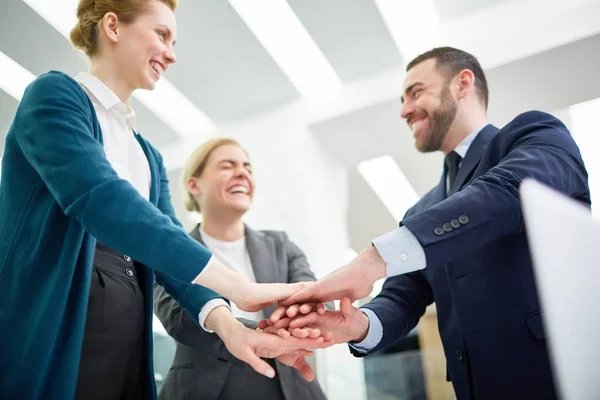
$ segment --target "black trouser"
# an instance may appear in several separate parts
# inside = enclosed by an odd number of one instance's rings
[[[145,347],[145,325],[144,294],[139,283],[136,268],[130,258],[98,243],[96,247],[85,329],[76,394],[76,400],[146,400],[147,374]]]

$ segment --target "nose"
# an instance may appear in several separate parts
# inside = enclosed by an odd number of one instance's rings
[[[248,178],[250,175],[248,171],[245,167],[241,166],[236,167],[235,176],[237,178],[244,178],[242,177]]]
[[[402,104],[401,113],[401,118],[406,120],[412,115],[414,111],[414,107],[411,103],[407,101]]]
[[[175,52],[172,46],[168,46],[165,52],[165,56],[164,54],[166,65],[173,64],[176,62],[176,57]]]

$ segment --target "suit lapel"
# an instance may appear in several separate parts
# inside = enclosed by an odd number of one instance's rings
[[[274,240],[268,236],[259,233],[245,226],[246,240],[246,245],[249,255],[257,283],[268,283],[287,282],[287,279],[280,279],[280,270],[275,261],[276,254]],[[264,309],[263,313],[265,317],[270,316],[277,306],[273,305]]]
[[[278,269],[274,262],[275,250],[275,246],[272,239],[251,229],[245,226],[246,244],[257,283],[269,283],[282,282],[278,279]]]
[[[472,142],[459,169],[453,189],[450,195],[454,194],[462,188],[464,184],[468,182],[473,172],[479,163],[486,147],[492,138],[498,130],[498,129],[490,124],[487,124],[481,131]],[[445,186],[446,174],[445,172],[443,182]],[[446,172],[446,167],[444,171]]]

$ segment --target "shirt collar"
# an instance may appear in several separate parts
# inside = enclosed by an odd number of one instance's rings
[[[88,72],[81,72],[76,76],[76,80],[82,85],[95,101],[106,110],[112,113],[120,123],[127,126],[134,131],[136,131],[136,120],[135,111],[129,106],[124,104],[113,91],[106,86],[100,79]]]
[[[480,132],[487,126],[487,122],[485,125],[477,129],[471,133],[466,137],[458,144],[454,150],[462,159],[464,159],[472,143]]]

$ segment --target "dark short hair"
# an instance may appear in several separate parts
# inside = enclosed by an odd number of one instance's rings
[[[414,58],[407,66],[406,71],[408,71],[417,65],[427,60],[432,59],[436,59],[436,65],[446,76],[449,80],[455,77],[461,71],[465,69],[472,71],[475,77],[475,84],[478,96],[487,110],[489,99],[489,94],[487,82],[485,75],[481,66],[477,59],[472,55],[464,51],[450,47],[439,47],[428,51]]]

